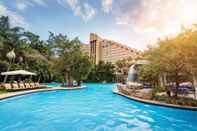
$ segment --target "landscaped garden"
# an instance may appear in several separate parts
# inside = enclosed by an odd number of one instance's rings
[[[135,88],[135,84],[133,89],[129,84],[124,87],[120,87],[120,91],[124,94],[147,100],[155,101],[168,104],[179,105],[184,106],[197,107],[197,97],[196,93],[197,81],[197,39],[197,26],[195,25],[189,28],[184,28],[178,35],[158,40],[157,44],[153,46],[149,46],[147,50],[144,51],[141,58],[149,62],[139,67],[138,68],[138,74],[137,72],[138,79],[136,82],[142,83],[144,86],[148,84],[151,89],[148,93],[140,88]]]

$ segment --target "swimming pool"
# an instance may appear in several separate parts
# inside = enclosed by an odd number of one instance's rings
[[[62,83],[52,82],[51,83],[47,83],[44,85],[47,85],[49,87],[57,87],[62,85]]]
[[[121,96],[112,93],[112,89],[116,84],[84,84],[88,87],[82,90],[62,91],[55,91],[35,93],[11,98],[0,101],[0,130],[3,131],[47,131],[94,131],[113,131],[144,130],[148,130],[163,131],[161,130],[176,131],[180,130],[183,131],[197,131],[197,112],[163,107],[145,104],[133,101]]]
[[[45,85],[47,85],[49,87],[59,87],[63,84],[61,83],[56,82],[52,82],[50,83],[45,83]],[[74,85],[77,85],[77,83],[74,83]]]

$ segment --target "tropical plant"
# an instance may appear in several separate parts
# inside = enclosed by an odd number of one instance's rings
[[[100,61],[96,66],[95,64],[91,71],[87,79],[87,81],[94,82],[113,82],[115,77],[115,67],[112,63],[108,62],[104,63],[106,62]]]
[[[59,34],[60,35],[55,35],[52,33],[50,33],[50,36],[48,41],[51,45],[51,50],[53,50],[54,54],[55,55],[59,58],[57,60],[58,66],[57,71],[64,76],[64,79],[63,84],[66,79],[68,87],[69,86],[73,86],[73,80],[76,80],[78,83],[79,86],[81,81],[86,79],[87,75],[88,75],[92,65],[90,60],[88,56],[87,56],[81,52],[81,42],[77,39],[79,38],[75,38],[71,40],[65,35]]]
[[[38,76],[42,82],[47,81],[51,78],[49,77],[52,72],[50,66],[52,62],[51,59],[52,56],[50,50],[47,43],[39,39],[39,36],[34,34],[30,32],[25,32],[23,28],[19,27],[11,27],[9,22],[9,18],[5,16],[1,16],[3,17],[0,17],[0,58],[1,64],[0,62],[2,69],[1,67],[0,72],[8,70],[8,67],[10,67],[10,70],[23,69],[24,69],[36,72]],[[6,56],[8,52],[9,52],[14,49],[16,56],[16,58],[15,58],[10,66],[8,66],[9,61]]]
[[[73,65],[71,66],[71,70],[73,79],[75,79],[77,81],[78,85],[79,87],[81,83],[81,81],[88,79],[87,78],[89,73],[90,73],[92,66],[92,62],[89,57],[85,54],[80,54],[78,51],[74,57]]]

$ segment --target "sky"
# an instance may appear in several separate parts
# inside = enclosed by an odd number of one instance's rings
[[[104,38],[116,41],[131,47],[141,50],[145,49],[150,44],[154,44],[159,38],[163,38],[177,34],[180,30],[182,26],[188,27],[197,22],[197,0],[0,0],[0,16],[10,16],[10,21],[12,26],[20,26],[39,35],[44,40],[48,40],[49,31],[53,32],[57,34],[60,33],[67,34],[71,38],[77,37],[84,43],[89,43],[89,34],[93,32]]]

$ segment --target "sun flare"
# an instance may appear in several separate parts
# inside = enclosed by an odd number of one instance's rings
[[[171,16],[169,18],[169,22],[170,24],[166,26],[166,30],[164,32],[166,33],[164,33],[165,35],[172,34],[174,35],[175,34],[179,33],[181,31],[181,27],[189,27],[196,23],[197,21],[197,17],[196,13],[197,11],[196,4],[197,6],[197,1],[193,2],[187,2],[186,0],[182,0],[179,5],[176,6],[178,7],[174,7],[174,5],[172,9],[167,12],[166,11],[166,16],[167,15]]]

